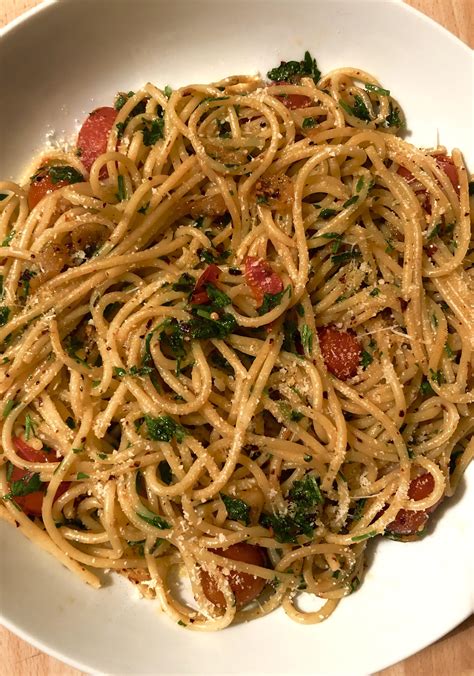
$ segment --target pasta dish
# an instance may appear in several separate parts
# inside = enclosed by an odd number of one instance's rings
[[[322,76],[308,51],[302,60],[283,62],[262,77],[235,76],[210,84],[161,89],[148,82],[140,91],[118,92],[113,105],[91,111],[72,145],[45,148],[19,183],[0,181],[0,410],[1,416],[0,515],[90,585],[100,587],[103,570],[122,573],[179,624],[197,630],[219,630],[236,621],[258,618],[281,606],[298,623],[319,623],[362,583],[367,543],[378,535],[402,541],[417,540],[434,526],[428,517],[443,500],[453,495],[474,453],[474,315],[473,244],[469,202],[473,186],[460,150],[418,149],[402,138],[407,123],[399,103],[370,73],[347,67]],[[183,599],[169,582],[174,573],[189,581],[192,600]],[[315,610],[302,610],[301,593],[321,599]]]

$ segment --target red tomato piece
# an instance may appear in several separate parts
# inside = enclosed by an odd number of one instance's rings
[[[428,520],[430,513],[438,506],[439,502],[426,510],[422,510],[418,511],[402,509],[398,512],[396,517],[386,528],[389,532],[404,536],[415,535],[423,530]],[[434,488],[435,483],[433,476],[429,473],[425,473],[413,479],[410,483],[408,494],[409,498],[416,501],[425,499],[430,495]]]
[[[409,170],[402,166],[399,166],[396,173],[406,180],[407,183],[410,184],[414,182],[416,180],[414,176]]]
[[[360,363],[361,353],[361,347],[356,337],[353,333],[338,330],[330,326],[318,328],[318,335],[320,348],[326,367],[330,372],[341,380],[346,380],[352,377],[356,374]]]
[[[220,268],[214,264],[210,264],[203,272],[198,279],[194,288],[191,298],[191,304],[205,304],[209,302],[209,297],[205,288],[206,284],[215,284],[219,279],[221,272]]]
[[[283,291],[283,282],[279,275],[273,271],[270,265],[264,259],[248,256],[245,261],[245,273],[246,281],[250,288],[258,306],[262,305],[265,293],[273,295],[277,294]]]
[[[47,173],[32,180],[28,193],[28,205],[31,210],[47,195],[69,184],[67,181],[59,181],[54,184],[50,177]]]
[[[77,146],[81,153],[81,161],[89,172],[94,161],[102,154],[106,152],[108,137],[113,126],[118,112],[113,107],[100,107],[91,112],[89,116],[83,124],[79,132]]]
[[[262,592],[266,584],[266,580],[249,574],[230,570],[226,577],[234,594],[237,607],[241,607],[256,599]],[[238,543],[224,550],[215,549],[210,551],[235,561],[239,561],[263,567],[266,567],[267,561],[265,552],[261,547],[244,543]],[[215,605],[221,607],[225,607],[225,601],[224,594],[218,588],[215,580],[210,574],[201,569],[200,573],[203,590],[207,598]]]
[[[42,450],[37,450],[27,444],[20,437],[15,437],[13,441],[19,456],[26,461],[35,463],[46,462],[57,462],[58,460],[53,452],[49,454]],[[23,496],[17,496],[13,499],[21,508],[28,515],[41,517],[44,494],[44,490],[38,490]],[[15,466],[12,472],[11,482],[23,480],[27,480],[32,476],[33,472]],[[57,490],[54,500],[56,500],[70,488],[70,482],[61,482]],[[46,489],[46,484],[42,483],[42,488]]]
[[[458,173],[453,160],[450,156],[442,155],[438,155],[434,158],[438,166],[446,175],[448,177],[456,192],[459,196],[460,190],[460,186]]]
[[[314,104],[311,98],[305,95],[297,94],[286,94],[288,95],[277,96],[281,101],[288,109],[293,110],[310,107]],[[281,86],[292,84],[285,81],[278,81],[274,83],[274,85]]]

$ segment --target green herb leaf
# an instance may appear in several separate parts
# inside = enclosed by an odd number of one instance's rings
[[[114,108],[118,111],[122,109],[125,104],[129,99],[130,98],[134,96],[135,92],[131,91],[127,92],[129,93],[119,92],[117,95],[114,104]]]
[[[217,320],[210,319],[203,317],[196,317],[186,322],[181,322],[179,326],[182,334],[188,335],[193,339],[204,340],[214,338],[224,338],[235,331],[238,325],[233,315],[225,313]]]
[[[379,295],[380,293],[380,289],[376,287],[369,293],[370,296],[375,297]]]
[[[195,278],[191,275],[186,272],[181,274],[177,282],[172,284],[172,289],[175,291],[189,292],[193,290],[196,282]]]
[[[117,198],[120,202],[125,200],[127,197],[127,192],[126,192],[124,176],[120,174],[117,179],[118,185],[118,191],[116,195]]]
[[[336,265],[341,265],[347,263],[351,260],[360,258],[361,254],[359,250],[355,248],[348,250],[331,256],[331,262]]]
[[[173,91],[171,87],[168,85],[166,85],[163,91],[164,95],[168,100],[171,96]]]
[[[343,205],[343,208],[347,208],[351,206],[357,202],[359,198],[357,195],[354,195],[346,201]]]
[[[364,371],[373,361],[373,356],[368,352],[364,350],[361,355],[361,365]]]
[[[305,350],[308,354],[312,352],[313,338],[313,332],[308,325],[304,324],[300,329],[301,341],[303,346]]]
[[[324,499],[319,488],[318,482],[315,476],[311,474],[307,474],[301,481],[295,481],[289,493],[289,496],[291,500],[298,504],[299,507],[310,508],[324,503]]]
[[[146,414],[145,419],[149,437],[155,441],[159,441],[170,442],[174,437],[179,443],[182,442],[186,434],[186,430],[178,423],[174,419],[167,415],[160,416],[155,418]]]
[[[315,127],[318,123],[318,122],[317,118],[313,117],[308,117],[303,119],[302,126],[303,129],[307,129]]]
[[[336,214],[337,214],[337,210],[336,209],[328,208],[323,208],[318,216],[324,220],[327,220]],[[322,237],[326,237],[328,235],[319,235]],[[340,234],[336,236],[340,237]]]
[[[3,247],[8,247],[13,239],[16,233],[17,232],[13,229],[12,229],[9,234],[5,237],[0,246]]]
[[[78,472],[77,475],[77,480],[85,480],[90,478],[91,477],[87,474],[83,472]]]
[[[441,370],[439,369],[435,371],[432,369],[430,369],[430,379],[434,382],[435,382],[439,385],[440,385],[444,382],[444,378]]]
[[[356,184],[356,192],[360,192],[362,189],[364,185],[364,177],[362,176],[360,176]]]
[[[355,95],[353,107],[346,102],[342,99],[338,100],[340,105],[348,114],[353,116],[364,121],[370,121],[371,117],[368,109],[364,101],[360,95]]]
[[[6,418],[17,404],[16,403],[14,399],[8,399],[4,406],[2,414],[4,419],[5,418]]]
[[[433,228],[429,234],[427,238],[428,242],[429,241],[433,239],[437,236],[438,236],[440,231],[441,223],[437,223]]]
[[[362,517],[365,504],[366,504],[367,500],[366,498],[362,498],[357,501],[356,506],[352,515],[352,520],[354,521],[358,521]]]
[[[433,395],[434,391],[431,385],[428,380],[424,378],[420,386],[420,391],[423,396]]]
[[[379,87],[379,86],[368,83],[366,83],[365,86],[366,91],[371,92],[373,92],[383,96],[390,96],[390,91],[386,89]]]
[[[398,107],[394,107],[390,101],[389,108],[389,113],[384,123],[386,127],[402,127],[403,123],[400,115],[400,111]]]
[[[16,497],[26,496],[27,495],[40,490],[42,485],[39,474],[35,473],[27,473],[24,477],[17,481],[13,481],[11,484],[11,489],[9,493],[3,496],[3,500],[11,500]]]
[[[121,367],[114,367],[113,370],[115,376],[119,377],[123,377],[127,375],[127,370]]]
[[[31,417],[28,413],[25,417],[25,440],[28,441],[31,435],[31,434],[35,435],[35,432],[34,425],[32,421]]]
[[[293,409],[290,413],[290,420],[294,422],[299,422],[304,416],[301,412],[294,410]]]
[[[220,496],[226,508],[229,519],[243,522],[246,526],[250,524],[250,506],[245,502],[239,498],[236,498],[220,493]]]
[[[151,121],[145,120],[143,121],[144,125],[142,132],[143,134],[143,142],[145,146],[154,146],[157,141],[164,138],[164,118],[156,118]]]
[[[159,462],[158,466],[158,470],[160,475],[160,477],[164,484],[169,485],[172,483],[172,471],[168,461],[164,460]]]
[[[285,81],[292,82],[299,81],[299,77],[306,76],[310,77],[316,82],[318,82],[321,74],[317,67],[316,61],[307,50],[302,61],[295,61],[281,62],[279,67],[277,67],[268,71],[267,76],[271,81]]]
[[[264,298],[262,304],[258,309],[258,314],[263,315],[269,312],[280,304],[284,296],[287,292],[291,295],[291,287],[287,286],[284,290],[276,294],[272,294],[264,293]]]
[[[147,523],[161,530],[170,529],[171,525],[162,517],[154,513],[142,505],[139,512],[136,512],[136,515],[141,519]]]
[[[117,131],[117,138],[120,140],[123,136],[126,127],[126,123],[124,122],[119,122],[115,124]]]
[[[3,326],[7,324],[10,313],[10,308],[6,306],[1,306],[0,309],[0,326]]]
[[[55,184],[61,181],[64,181],[72,184],[80,182],[84,182],[84,178],[82,174],[72,167],[70,166],[53,166],[49,168],[48,174],[53,184]]]
[[[225,307],[231,303],[231,299],[222,291],[210,283],[206,285],[206,290],[210,300],[213,307],[219,309]]]
[[[446,342],[444,348],[449,359],[451,359],[454,357],[454,353],[453,351],[450,347],[448,343],[449,342]]]
[[[363,535],[351,537],[351,541],[356,542],[362,541],[373,537],[377,535],[377,531],[372,531],[368,533]]]

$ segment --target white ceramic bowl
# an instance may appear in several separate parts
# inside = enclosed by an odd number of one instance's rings
[[[2,100],[0,126],[4,135],[0,163],[0,176],[17,177],[50,135],[69,137],[92,107],[109,104],[117,90],[137,88],[149,79],[160,85],[214,80],[227,74],[265,72],[282,59],[300,58],[308,48],[316,57],[323,72],[339,66],[353,65],[372,72],[394,93],[406,111],[414,143],[431,146],[442,143],[469,151],[473,161],[473,121],[472,54],[468,48],[433,22],[396,0],[177,0],[60,0],[46,3],[6,28],[0,41],[0,62],[2,66]],[[193,634],[173,624],[150,602],[134,598],[127,583],[113,576],[100,592],[86,587],[48,555],[38,550],[7,525],[0,523],[0,603],[3,623],[31,643],[87,672],[159,674],[304,674],[369,673],[404,658],[442,636],[473,611],[474,470],[472,466],[458,496],[438,510],[432,535],[418,543],[377,542],[362,589],[343,602],[327,622],[318,626],[296,626],[280,611],[254,623],[232,627],[219,634]]]

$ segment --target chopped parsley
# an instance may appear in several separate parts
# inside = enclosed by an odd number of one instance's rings
[[[362,189],[364,185],[364,177],[362,176],[360,176],[356,184],[356,192],[360,192]]]
[[[336,214],[337,214],[337,210],[332,208],[323,208],[318,216],[324,220],[327,220]],[[320,236],[324,237],[327,235],[322,235]]]
[[[141,511],[135,513],[141,519],[147,523],[161,530],[170,529],[171,525],[162,517],[154,513],[143,505],[142,504]]]
[[[377,531],[370,531],[370,532],[359,536],[355,536],[350,539],[354,542],[357,542],[365,540],[373,537],[377,535]]]
[[[368,351],[364,350],[363,349],[361,356],[361,365],[364,371],[373,361],[373,357]]]
[[[171,96],[173,91],[171,87],[168,85],[166,85],[163,91],[164,95],[168,100]]]
[[[335,254],[331,256],[331,262],[336,265],[341,265],[347,263],[352,260],[360,258],[361,254],[357,248],[355,248]]]
[[[366,82],[365,87],[366,91],[371,92],[373,92],[383,96],[390,96],[390,91],[373,84],[367,83]]]
[[[77,475],[77,480],[85,480],[90,478],[91,477],[87,474],[83,472],[78,472]]]
[[[425,396],[434,394],[434,390],[429,382],[425,377],[421,383],[420,388],[420,390],[421,394]]]
[[[315,476],[308,474],[300,481],[295,481],[288,494],[288,508],[286,513],[274,515],[262,514],[261,522],[264,527],[272,527],[276,541],[283,543],[295,543],[298,536],[303,535],[308,537],[312,536],[316,518],[324,501]]]
[[[118,191],[116,195],[117,198],[120,202],[125,200],[127,197],[127,192],[126,192],[124,176],[120,174],[118,177],[117,181],[118,187]]]
[[[351,206],[357,202],[359,198],[357,195],[354,195],[346,201],[344,202],[343,207],[343,208],[347,208]]]
[[[360,95],[356,94],[354,97],[354,103],[352,106],[350,105],[342,99],[338,100],[340,105],[346,113],[364,121],[370,121],[371,117],[368,109],[364,101]]]
[[[6,306],[1,306],[0,309],[0,326],[3,326],[7,324],[10,313],[10,308]]]
[[[206,290],[210,300],[213,307],[218,309],[225,307],[231,303],[231,299],[222,291],[212,284],[206,284]]]
[[[28,441],[31,435],[31,434],[35,435],[35,429],[30,415],[28,413],[25,417],[25,440]]]
[[[444,348],[448,358],[451,359],[453,359],[454,355],[454,353],[452,349],[450,347],[448,343],[449,342],[446,342]]]
[[[26,496],[27,495],[40,490],[42,485],[39,473],[28,473],[19,480],[11,482],[11,491],[2,497],[5,500],[12,500],[16,497]]]
[[[244,501],[239,498],[236,498],[220,493],[220,496],[225,506],[229,519],[243,522],[246,526],[250,524],[250,506]]]
[[[403,125],[400,115],[400,111],[398,107],[394,107],[390,101],[389,108],[389,113],[385,121],[385,126],[392,127],[402,127]]]
[[[8,399],[4,406],[2,414],[3,418],[6,418],[17,404],[14,399]]]
[[[155,441],[160,441],[169,442],[174,438],[179,442],[183,441],[186,434],[185,429],[171,417],[167,415],[160,416],[156,418],[148,415],[145,415],[145,421],[149,437]]]
[[[317,66],[316,61],[307,50],[302,61],[282,61],[279,66],[267,72],[267,77],[273,81],[286,81],[291,83],[298,82],[301,77],[311,77],[315,82],[319,81],[321,74]]]
[[[290,420],[294,422],[299,422],[304,416],[301,412],[294,410],[293,409],[290,413]],[[310,458],[311,460],[311,456],[309,456]]]
[[[52,183],[55,184],[62,181],[72,184],[85,181],[83,175],[71,166],[66,165],[64,166],[53,166],[49,168],[48,172]]]
[[[435,225],[428,235],[427,238],[428,242],[429,241],[433,239],[440,234],[441,223],[440,222],[436,224]]]
[[[224,312],[219,319],[215,320],[205,317],[196,317],[188,321],[182,322],[178,325],[182,334],[187,335],[193,339],[203,340],[206,339],[219,338],[221,339],[234,332],[238,325],[233,315]]]
[[[354,511],[352,515],[352,520],[354,521],[358,521],[362,517],[365,504],[366,504],[367,500],[366,498],[362,498],[358,500],[357,501]]]
[[[302,126],[303,129],[307,129],[315,127],[318,123],[318,122],[317,118],[313,117],[308,117],[303,119]]]
[[[375,297],[379,295],[380,293],[380,289],[376,287],[369,293],[370,296]]]
[[[263,301],[261,305],[258,309],[258,314],[263,315],[271,311],[280,304],[284,296],[287,292],[291,295],[291,287],[287,286],[284,290],[276,294],[264,293],[264,297]]]
[[[8,247],[13,239],[16,233],[15,229],[12,229],[6,237],[5,237],[0,246],[3,247]]]
[[[145,146],[154,146],[157,141],[164,138],[164,119],[159,117],[152,120],[151,122],[147,120],[143,121],[144,126],[142,131],[143,135],[143,142]]]
[[[164,484],[169,485],[172,483],[172,472],[169,463],[165,460],[159,462],[158,466],[158,470],[160,475],[160,477]]]
[[[115,101],[114,102],[114,106],[115,110],[120,111],[128,100],[129,100],[129,98],[133,97],[135,93],[134,91],[130,91],[127,93],[119,92],[116,97]]]
[[[301,341],[304,348],[307,353],[309,353],[312,351],[313,341],[313,332],[308,325],[304,324],[300,329]]]
[[[437,370],[435,371],[432,369],[430,369],[430,377],[431,381],[435,382],[439,385],[441,385],[444,381],[443,375],[441,370]]]
[[[177,291],[189,292],[193,290],[196,282],[195,278],[187,272],[181,274],[177,282],[172,284],[172,290]]]

